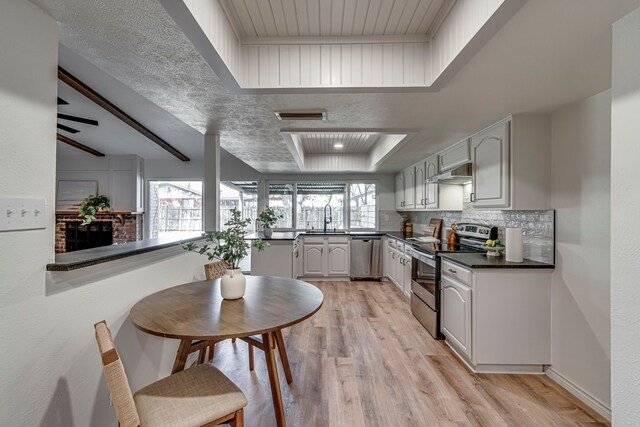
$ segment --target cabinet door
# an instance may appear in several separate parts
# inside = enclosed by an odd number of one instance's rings
[[[403,291],[406,297],[411,297],[411,268],[412,259],[410,255],[405,255],[404,259],[403,278]]]
[[[349,244],[329,244],[328,249],[328,275],[347,276],[349,275],[350,266],[349,259]]]
[[[396,209],[404,209],[404,173],[402,172],[395,176],[395,205]]]
[[[300,261],[302,258],[300,255],[300,251],[301,249],[298,245],[293,252],[292,262],[293,266],[293,278],[296,279],[299,277],[301,273],[300,269],[301,265]]]
[[[444,335],[461,351],[471,360],[472,355],[471,348],[471,288],[457,282],[446,277],[441,277],[441,328]]]
[[[464,164],[467,163],[471,160],[469,148],[469,140],[465,139],[453,145],[442,151],[439,155],[439,171],[443,172]]]
[[[304,244],[303,272],[304,276],[321,276],[325,275],[325,271],[323,259],[324,251],[324,244]]]
[[[396,273],[397,269],[396,267],[398,263],[397,258],[397,250],[392,248],[390,251],[389,270],[389,277],[392,283],[396,284]]]
[[[425,162],[420,162],[415,167],[415,198],[414,200],[416,209],[425,209],[426,205],[426,194],[425,190],[427,185],[425,181],[427,177],[426,174]]]
[[[439,184],[435,183],[426,183],[424,191],[425,193],[425,209],[439,209]],[[430,157],[426,160],[425,164],[425,168],[426,178],[432,177],[438,174],[438,155]]]
[[[409,167],[404,172],[404,209],[415,209],[416,206],[415,201],[415,171],[414,167]]]
[[[510,155],[509,148],[509,123],[507,120],[472,137],[471,145],[472,149],[472,197],[473,207],[508,207],[510,202],[509,193],[510,189],[509,176]]]

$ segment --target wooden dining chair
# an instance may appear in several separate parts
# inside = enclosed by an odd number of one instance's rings
[[[228,423],[233,427],[244,427],[243,409],[247,403],[245,395],[234,383],[212,365],[200,364],[157,381],[139,390],[133,395],[121,360],[110,332],[105,321],[94,324],[96,338],[103,365],[103,370],[120,426],[125,427],[168,427],[172,426],[181,427],[213,426]]]
[[[288,384],[293,381],[290,367],[282,334],[279,329],[275,334],[275,345],[277,346]],[[223,261],[218,261],[204,265],[206,280],[213,280],[223,276],[228,265]],[[241,339],[248,343],[249,363],[250,372],[254,370],[254,346],[264,350],[264,344],[259,336],[254,336]],[[206,360],[212,361],[214,356],[215,346],[215,342],[207,347],[200,350],[198,363],[202,363]],[[232,338],[232,343],[236,343],[236,338]]]

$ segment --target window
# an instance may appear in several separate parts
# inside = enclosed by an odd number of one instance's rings
[[[274,209],[276,213],[283,216],[276,224],[274,228],[293,228],[293,218],[294,214],[293,197],[294,184],[274,184],[270,183],[268,190],[268,206]]]
[[[203,230],[202,181],[149,181],[149,223],[148,227],[150,238],[163,237],[188,232],[198,232]]]
[[[349,184],[350,204],[350,228],[355,229],[376,229],[376,185],[372,183],[368,184]]]
[[[312,183],[298,183],[297,186],[296,206],[297,210],[297,229],[304,229],[308,228],[323,229],[326,210],[328,220],[331,214],[332,223],[327,224],[327,229],[345,229],[344,212],[344,204],[347,185],[343,183],[324,183],[314,182]]]
[[[223,231],[226,228],[224,224],[230,219],[232,209],[236,208],[240,210],[242,214],[242,219],[248,218],[252,220],[247,228],[249,232],[255,232],[255,220],[257,216],[257,182],[253,181],[226,181],[221,183],[220,188],[220,226]]]

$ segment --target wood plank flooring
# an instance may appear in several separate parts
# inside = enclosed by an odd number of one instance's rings
[[[280,364],[279,369],[284,404],[288,426],[522,426],[592,426],[609,425],[604,419],[545,376],[533,375],[478,375],[470,373],[443,342],[435,341],[411,314],[408,302],[387,282],[314,282],[324,292],[325,302],[321,310],[313,317],[283,332],[295,383],[287,386]],[[249,373],[246,343],[225,341],[217,346],[213,363],[230,377],[245,393],[249,402],[245,412],[245,426],[274,427],[275,421],[264,357],[261,352],[256,353],[255,373]]]

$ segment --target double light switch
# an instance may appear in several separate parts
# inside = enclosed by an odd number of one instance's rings
[[[41,229],[46,228],[45,207],[45,198],[3,198],[0,198],[0,231],[13,231],[18,230]]]

